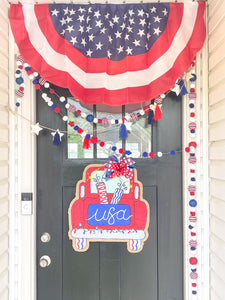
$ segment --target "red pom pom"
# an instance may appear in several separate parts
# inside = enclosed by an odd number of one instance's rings
[[[190,195],[193,196],[195,195],[195,192],[190,192]]]
[[[195,117],[195,113],[193,111],[191,114],[190,112],[190,117]]]
[[[121,154],[125,151],[121,148],[119,150],[120,155]]]
[[[185,150],[185,152],[189,153],[190,152],[190,148],[188,147],[186,147]]]
[[[35,84],[35,87],[37,90],[40,89],[40,84]]]
[[[154,157],[154,153],[152,152],[150,152],[149,155],[149,157],[153,158]]]
[[[98,119],[98,123],[101,124],[102,122],[102,120],[100,119]]]
[[[79,116],[81,114],[81,110],[77,110],[76,112]]]
[[[83,132],[82,128],[78,128],[77,132],[80,134]]]
[[[69,121],[68,124],[72,127],[74,127],[74,123],[71,121]]]
[[[196,287],[198,285],[196,283],[192,283],[192,287]]]
[[[53,110],[57,113],[61,112],[60,111],[60,109],[61,108],[57,107]]]
[[[191,265],[195,265],[199,262],[198,261],[196,257],[191,257],[189,260],[189,261]]]
[[[28,75],[31,75],[32,73],[31,69],[30,71],[29,69],[27,72]]]
[[[197,143],[193,141],[194,142],[190,142],[189,145],[190,148],[192,146],[196,148],[197,147]]]
[[[142,109],[144,109],[145,114],[148,114],[150,110],[150,107],[148,106],[146,106]]]
[[[93,136],[91,140],[92,143],[94,144],[98,142],[98,138]]]
[[[16,67],[20,68],[18,69],[23,69],[23,65],[20,65]]]
[[[99,147],[104,147],[105,144],[102,140],[99,145],[101,146]]]
[[[191,216],[195,216],[195,212],[190,212]]]
[[[20,92],[21,91],[24,91],[24,87],[19,87]]]
[[[50,91],[51,95],[52,94],[54,93],[54,89],[51,88]]]
[[[192,87],[190,90],[191,93],[194,93],[195,91],[194,87],[193,89]]]

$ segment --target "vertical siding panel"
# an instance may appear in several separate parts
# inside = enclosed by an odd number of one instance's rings
[[[208,0],[209,20],[208,24],[209,28],[209,85],[209,131],[210,143],[209,147],[210,163],[210,191],[211,195],[210,212],[211,225],[210,232],[211,240],[210,245],[211,257],[211,284],[210,288],[211,292],[211,299],[216,300],[224,299],[225,289],[225,279],[223,267],[225,266],[225,240],[223,236],[225,228],[225,176],[222,174],[225,174],[225,137],[224,133],[225,125],[225,68],[223,67],[225,62],[225,34],[224,30],[225,18],[225,5],[224,1]]]
[[[8,113],[4,106],[8,104],[9,97],[8,96],[8,84],[9,86],[8,77],[8,33],[7,10],[8,4],[4,1],[0,1],[0,42],[0,63],[1,61],[0,70],[0,116],[1,114],[0,123],[0,211],[1,209],[0,216],[0,300],[8,300],[8,283],[9,279],[8,268],[9,263],[8,260],[8,232],[9,228],[8,223],[8,175],[9,172],[8,161],[9,129],[8,124]]]

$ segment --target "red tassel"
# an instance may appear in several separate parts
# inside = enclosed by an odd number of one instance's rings
[[[88,149],[92,146],[90,146],[90,138],[88,139],[87,137],[86,139],[86,135],[83,142],[83,144],[82,148],[84,149]]]
[[[154,120],[156,120],[157,121],[162,119],[162,112],[159,106],[158,105],[157,103],[156,105],[154,115]]]

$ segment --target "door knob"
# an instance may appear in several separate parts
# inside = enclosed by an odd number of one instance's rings
[[[41,257],[39,263],[42,268],[48,267],[51,263],[51,260],[49,256],[45,255]]]

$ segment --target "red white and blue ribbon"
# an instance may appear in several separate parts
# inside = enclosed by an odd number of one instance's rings
[[[119,159],[115,156],[113,155],[108,158],[108,162],[106,163],[105,164],[105,169],[106,179],[108,179],[116,177],[124,176],[128,179],[130,179],[133,177],[135,164],[134,160],[130,157],[120,157]]]

